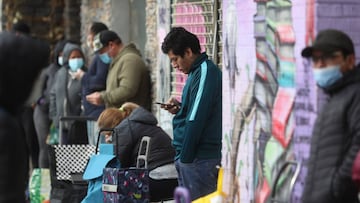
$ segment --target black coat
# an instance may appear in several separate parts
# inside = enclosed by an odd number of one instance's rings
[[[25,194],[26,182],[28,170],[28,157],[26,141],[24,131],[23,131],[18,119],[13,115],[0,108],[0,176],[0,203],[11,202],[25,202]]]
[[[35,80],[42,68],[46,67],[48,63],[48,59],[50,51],[49,47],[46,43],[21,35],[16,35],[12,33],[2,32],[0,35],[0,123],[0,203],[20,203],[25,202],[25,190],[28,178],[28,158],[27,147],[24,133],[17,114],[23,105],[29,95]]]
[[[141,107],[139,107],[132,112],[129,117],[123,120],[115,129],[115,134],[117,137],[117,157],[119,157],[121,165],[123,168],[136,166],[136,160],[140,143],[143,136],[147,136],[151,137],[150,144],[150,150],[148,160],[148,168],[151,170],[162,165],[174,162],[175,151],[171,144],[171,138],[161,128],[157,126],[157,121],[153,114]]]
[[[308,171],[303,196],[303,203],[338,203],[359,202],[357,198],[357,189],[351,178],[351,170],[356,155],[360,147],[360,67],[356,67],[355,69],[345,75],[338,81],[324,91],[330,95],[328,102],[323,106],[322,111],[318,116],[314,126],[313,134],[311,144],[310,156],[308,164]]]

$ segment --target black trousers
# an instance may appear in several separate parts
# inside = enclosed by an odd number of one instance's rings
[[[158,202],[164,200],[164,201],[167,200],[173,199],[174,193],[175,188],[178,186],[178,180],[176,179],[163,179],[157,180],[150,178],[149,184],[150,192],[150,196],[151,202]]]
[[[21,123],[23,127],[25,134],[28,151],[30,155],[31,165],[32,163],[32,168],[38,168],[39,166],[38,162],[39,154],[39,148],[37,136],[34,125],[33,114],[33,108],[29,106],[30,107],[26,106],[27,107],[23,107],[23,110],[21,116]]]

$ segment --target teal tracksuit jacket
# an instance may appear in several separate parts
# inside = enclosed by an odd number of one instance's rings
[[[213,62],[209,60],[206,53],[202,53],[194,62],[191,68],[185,85],[183,91],[180,110],[175,116],[173,120],[173,136],[174,134],[173,145],[176,150],[176,155],[175,160],[180,159],[181,162],[186,163],[191,163],[195,159],[214,159],[221,158],[222,120],[222,75],[221,71]]]

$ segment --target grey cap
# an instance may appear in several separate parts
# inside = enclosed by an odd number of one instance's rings
[[[105,30],[103,31],[102,31],[96,35],[95,36],[93,42],[94,52],[97,52],[108,45],[110,41],[121,41],[120,37],[114,32],[109,30]]]

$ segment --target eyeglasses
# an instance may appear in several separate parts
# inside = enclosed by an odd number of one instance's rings
[[[312,61],[313,63],[317,63],[321,61],[326,63],[331,62],[337,58],[341,56],[342,56],[342,52],[338,51],[337,52],[327,53],[329,54],[324,54],[317,56],[312,56]]]

